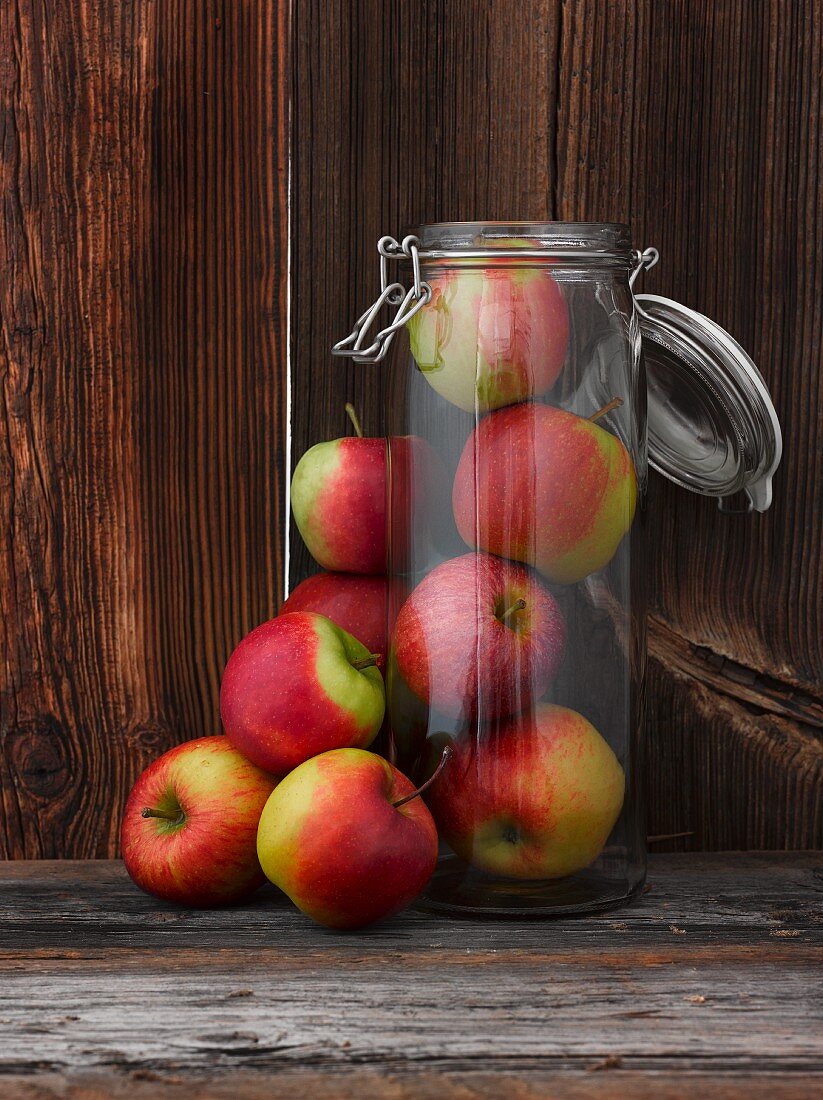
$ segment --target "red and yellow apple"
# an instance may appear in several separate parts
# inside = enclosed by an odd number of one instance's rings
[[[534,566],[551,581],[572,584],[607,565],[632,522],[636,501],[636,480],[633,462],[621,441],[598,424],[549,405],[526,403],[494,412],[479,422],[467,442],[457,468],[453,489],[453,509],[458,530],[468,545]]]
[[[430,302],[407,323],[412,355],[429,384],[448,401],[469,412],[490,410],[545,394],[554,384],[563,366],[569,341],[568,309],[560,286],[545,269],[497,267],[465,269],[426,276],[433,292]]]
[[[438,848],[437,832],[429,810],[419,796],[396,806],[415,792],[411,783],[385,759],[358,749],[341,749],[324,753],[300,765],[281,782],[265,806],[260,821],[257,846],[260,862],[268,878],[287,894],[302,911],[320,923],[335,929],[359,929],[402,910],[422,891],[434,870]]]
[[[322,614],[361,642],[369,652],[379,654],[378,668],[384,666],[387,647],[388,583],[384,576],[323,572],[310,577],[296,586],[282,606],[280,615],[301,611],[309,611]]]
[[[247,897],[265,880],[255,851],[259,817],[277,780],[248,761],[222,736],[210,736],[184,743],[163,754],[140,775],[127,800],[121,826],[121,850],[128,874],[141,889],[162,899],[183,905],[208,907],[237,902]]]
[[[309,552],[325,570],[366,574],[383,574],[386,570],[386,444],[383,438],[364,438],[354,417],[358,433],[356,437],[347,437],[316,444],[301,457],[294,471],[291,486],[291,505],[296,524]]]
[[[221,686],[220,699],[221,716],[228,741],[258,766],[281,777],[312,756],[336,748],[369,745],[382,724],[385,706],[383,681],[374,656],[355,638],[322,615],[310,612],[292,612],[260,625],[242,640],[228,661]]]
[[[540,703],[533,712],[510,719],[477,740],[465,734],[453,742],[453,757],[426,796],[441,834],[460,857],[486,872],[522,879],[554,879],[573,874],[591,864],[602,850],[620,814],[624,796],[624,774],[615,754],[602,736],[580,713],[558,706]]]
[[[487,718],[520,711],[543,694],[555,676],[563,656],[566,630],[563,616],[555,599],[533,573],[517,564],[483,553],[470,553],[440,564],[415,588],[399,612],[392,636],[392,652],[398,671],[412,692],[430,707],[444,715],[470,720],[478,716]]]

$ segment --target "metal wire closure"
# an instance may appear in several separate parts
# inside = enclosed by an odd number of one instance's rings
[[[633,290],[634,284],[642,271],[649,271],[659,262],[659,253],[657,249],[653,247],[649,247],[642,251],[638,250],[634,250],[632,254],[633,267],[629,277],[629,287]]]
[[[396,333],[425,305],[431,300],[431,286],[421,278],[419,250],[420,242],[416,236],[408,235],[400,242],[390,236],[383,236],[378,243],[380,262],[381,292],[375,301],[357,321],[352,332],[333,346],[332,356],[348,357],[359,363],[378,363],[385,357]],[[408,289],[398,282],[388,282],[388,261],[409,259],[412,265],[413,285]],[[363,345],[384,305],[397,306],[396,312],[390,324],[379,330],[368,347]]]
[[[357,321],[351,333],[333,346],[332,355],[339,357],[347,357],[359,363],[378,363],[385,357],[396,333],[424,306],[430,302],[432,293],[430,285],[422,279],[420,258],[421,242],[415,235],[408,235],[401,241],[387,235],[378,240],[381,286],[380,295]],[[521,259],[544,258],[582,261],[603,259],[603,252],[566,248],[509,250],[495,247],[491,249],[425,252],[426,258],[449,259],[493,258],[497,260],[509,258]],[[642,252],[634,251],[632,255],[631,287],[642,270],[648,270],[658,262],[659,255],[656,249],[649,248]],[[412,267],[412,287],[407,289],[401,282],[389,282],[389,261],[410,260]],[[397,307],[391,322],[371,336],[381,310],[385,305]]]
[[[421,278],[420,241],[415,235],[408,235],[400,242],[387,234],[378,241],[381,287],[379,296],[357,321],[351,333],[333,346],[332,356],[347,357],[359,363],[378,363],[385,357],[396,333],[424,306],[431,300],[431,286]],[[659,260],[658,250],[652,247],[643,251],[635,250],[632,254],[632,269],[629,279],[631,289],[642,270],[651,270]],[[410,289],[398,282],[389,282],[389,261],[411,260],[413,281]],[[385,305],[397,307],[392,322],[377,331],[368,347],[364,345],[376,323],[379,313]],[[520,258],[544,255],[542,251],[510,251],[495,249],[478,252],[477,256],[488,254],[497,259],[509,256]],[[586,259],[590,254],[577,251],[568,251],[569,258]],[[457,256],[470,256],[475,254],[459,252]],[[550,254],[556,257],[562,254],[554,250]]]

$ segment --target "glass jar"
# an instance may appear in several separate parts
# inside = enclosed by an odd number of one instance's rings
[[[761,378],[745,352],[710,320],[664,299],[632,293],[637,274],[657,261],[656,251],[634,252],[628,228],[619,225],[456,223],[424,226],[412,238],[380,240],[382,295],[335,351],[365,362],[383,359],[398,332],[387,370],[389,649],[386,672],[388,725],[382,750],[424,790],[441,838],[441,857],[423,904],[457,914],[560,915],[608,908],[635,896],[645,880],[645,850],[642,775],[645,652],[645,495],[649,462],[683,486],[718,497],[723,507],[741,491],[752,509],[768,508],[772,475],[780,457],[780,428]],[[381,308],[397,307],[391,323],[371,338]],[[389,265],[399,260],[398,282],[389,282]]]

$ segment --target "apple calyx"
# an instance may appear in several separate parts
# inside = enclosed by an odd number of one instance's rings
[[[182,824],[185,820],[185,814],[181,808],[176,814],[161,810],[148,807],[144,807],[141,812],[141,816],[146,819],[151,818],[165,820],[177,825]]]
[[[616,397],[612,399],[605,405],[592,415],[586,418],[590,422],[594,423],[614,409],[621,407],[624,403],[622,398]]]
[[[380,654],[370,654],[366,657],[350,662],[352,667],[359,671],[377,665],[380,658]]]
[[[443,751],[439,764],[431,777],[412,793],[393,803],[393,807],[397,809],[423,794],[436,780],[453,754],[453,750],[450,746],[446,746]]]
[[[363,431],[358,417],[353,405],[350,403],[346,403],[345,410],[353,426],[358,438],[363,438]]]
[[[525,609],[527,605],[525,599],[519,598],[498,617],[499,621],[502,623],[506,623],[508,618],[517,612]]]

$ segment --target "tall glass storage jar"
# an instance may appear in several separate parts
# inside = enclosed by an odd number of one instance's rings
[[[427,793],[444,848],[427,896],[430,904],[471,911],[557,911],[595,908],[627,897],[642,884],[645,868],[642,808],[638,784],[644,677],[643,498],[646,478],[645,413],[639,331],[631,306],[629,240],[618,227],[560,227],[564,246],[581,252],[563,259],[542,254],[558,246],[558,227],[439,225],[420,230],[421,273],[432,297],[410,320],[390,362],[386,416],[389,453],[389,569],[394,599],[387,683],[391,746],[399,767],[424,782],[448,750],[445,764]]]
[[[424,790],[441,838],[441,857],[422,904],[455,914],[560,915],[608,908],[630,898],[642,888],[646,866],[642,782],[645,651],[645,502],[648,467],[647,396],[654,395],[656,464],[687,486],[724,498],[742,489],[761,508],[779,455],[779,426],[734,424],[735,405],[693,357],[710,341],[707,357],[717,366],[721,331],[698,314],[670,319],[664,299],[635,300],[631,283],[657,254],[633,252],[628,228],[619,225],[454,223],[423,226],[400,244],[387,237],[380,243],[383,291],[379,302],[396,306],[395,320],[368,346],[378,307],[366,313],[337,351],[365,361],[386,358],[387,509],[390,645],[386,668],[387,716],[382,750]],[[643,341],[654,343],[655,385],[647,389]],[[753,419],[751,394],[738,393],[737,408]],[[739,452],[745,433],[756,453],[752,462]],[[397,261],[397,283],[389,282],[388,265]],[[726,365],[725,386],[740,364]]]

